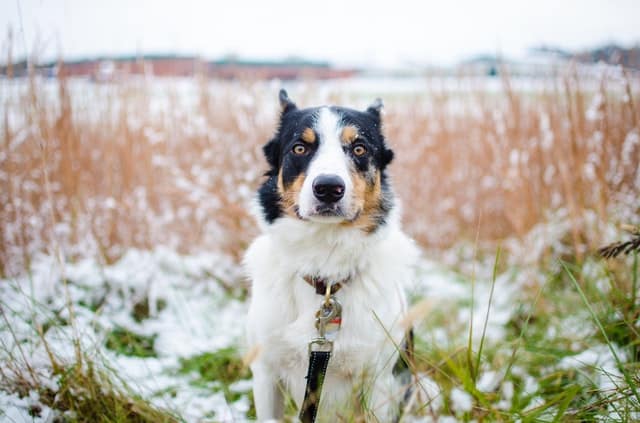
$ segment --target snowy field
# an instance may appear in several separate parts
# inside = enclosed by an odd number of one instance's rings
[[[184,368],[187,361],[207,353],[230,350],[237,361],[247,352],[243,341],[246,289],[239,267],[227,256],[207,253],[185,256],[160,247],[150,251],[130,250],[117,262],[109,266],[90,258],[67,264],[47,255],[34,258],[30,275],[3,280],[0,285],[3,313],[1,337],[3,362],[13,363],[3,371],[10,374],[16,366],[27,366],[18,370],[34,377],[39,386],[24,397],[5,391],[0,395],[3,422],[50,422],[61,413],[40,402],[38,389],[58,390],[60,375],[53,374],[48,354],[52,352],[63,362],[74,362],[76,340],[84,355],[113,374],[121,386],[188,422],[237,422],[249,420],[251,382],[246,372],[224,388],[218,380],[202,381],[202,373]],[[630,359],[628,350],[593,340],[597,331],[586,309],[578,306],[565,315],[550,313],[544,336],[551,345],[563,345],[560,356],[550,355],[543,365],[531,366],[526,349],[519,353],[513,325],[535,310],[538,302],[557,301],[557,293],[544,292],[549,276],[532,267],[510,266],[493,279],[491,257],[456,269],[424,258],[416,272],[416,284],[409,289],[414,305],[411,315],[417,325],[418,357],[429,363],[416,373],[415,401],[429,405],[404,421],[467,421],[474,403],[475,390],[491,398],[492,406],[505,412],[522,407],[522,415],[548,405],[539,379],[564,372],[577,375],[592,389],[611,392],[625,383],[612,352],[625,363]],[[486,355],[480,362],[473,390],[461,381],[442,380],[433,370],[448,365],[429,360],[445,357],[453,359],[470,340],[476,352],[482,342]],[[623,398],[606,409],[605,417],[618,416],[623,422],[640,417],[636,411],[630,414]],[[589,262],[589,276],[607,288],[605,267],[599,262]],[[119,345],[115,335],[127,331],[133,345]],[[541,416],[551,417],[558,410],[553,406]]]
[[[246,211],[262,171],[259,147],[273,127],[275,93],[281,84],[209,82],[205,88],[194,80],[157,81],[140,96],[138,82],[97,86],[85,81],[70,81],[63,96],[56,81],[40,81],[37,102],[22,105],[30,91],[25,81],[1,81],[4,138],[0,174],[4,189],[2,276],[0,283],[0,422],[88,421],[69,405],[69,398],[91,398],[90,388],[72,384],[72,369],[90,373],[95,368],[109,380],[101,393],[122,392],[135,421],[151,421],[137,407],[144,403],[165,414],[167,421],[206,422],[243,422],[254,416],[250,373],[243,361],[248,352],[243,337],[249,285],[239,264],[244,245],[257,231]],[[340,101],[363,107],[376,94],[389,98],[389,125],[399,157],[393,178],[405,204],[406,228],[424,248],[413,286],[407,287],[416,334],[417,363],[413,372],[414,394],[402,422],[501,421],[634,421],[640,419],[640,345],[638,259],[632,254],[605,262],[593,252],[600,246],[628,236],[618,224],[639,225],[640,155],[637,115],[637,80],[628,101],[620,75],[614,75],[608,97],[598,97],[599,84],[583,84],[577,145],[584,149],[564,163],[563,136],[572,131],[552,122],[555,103],[534,117],[531,125],[510,126],[512,107],[498,79],[481,82],[425,79],[335,81],[331,83],[285,84],[305,105]],[[469,145],[462,172],[435,178],[423,169],[456,155],[437,146],[446,139],[455,145],[458,135],[446,126],[468,117],[470,140],[489,140],[486,152]],[[131,177],[104,187],[105,174],[93,175],[122,152],[109,150],[109,134],[141,142],[142,158],[112,168]],[[56,129],[70,124],[63,115],[32,121],[43,110],[64,110],[85,124],[69,142],[93,174],[79,166],[70,176],[64,173],[65,140]],[[511,84],[524,105],[550,100],[551,81],[519,80]],[[53,137],[50,160],[41,164],[37,141]],[[416,138],[433,157],[418,163],[410,155]],[[479,86],[491,100],[486,103],[468,101]],[[472,172],[488,151],[495,151],[489,167]],[[617,161],[601,167],[590,153],[598,152]],[[150,181],[135,173],[140,168],[154,169]],[[526,172],[542,163],[539,179]],[[227,182],[227,190],[210,189],[219,181]],[[99,153],[85,153],[81,146],[88,143]],[[228,155],[242,163],[231,170]],[[509,137],[517,137],[521,145],[509,147]],[[619,125],[609,134],[604,123]],[[448,196],[439,199],[418,189]],[[181,141],[195,146],[184,152]],[[569,164],[579,171],[566,173]]]

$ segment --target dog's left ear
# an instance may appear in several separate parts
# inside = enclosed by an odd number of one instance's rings
[[[394,151],[389,148],[385,146],[382,153],[382,161],[381,166],[383,170],[393,159],[394,157]]]
[[[263,152],[266,159],[268,163],[273,170],[279,166],[280,146],[277,138],[272,138],[268,143],[263,146]]]
[[[380,98],[376,98],[372,104],[367,108],[366,112],[373,116],[377,121],[381,121],[381,116],[382,110],[384,106],[382,101]]]
[[[281,116],[283,116],[289,112],[290,111],[297,109],[297,107],[295,103],[290,99],[286,90],[282,89],[279,92],[279,102],[280,106]]]
[[[374,118],[377,123],[380,123],[382,111],[384,107],[383,102],[380,98],[376,98],[372,104],[367,108],[366,112]],[[381,155],[381,168],[383,169],[394,159],[394,154],[392,150],[386,146],[386,141]]]

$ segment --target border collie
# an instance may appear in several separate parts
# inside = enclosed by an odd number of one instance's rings
[[[251,364],[254,380],[254,396],[258,421],[283,419],[285,393],[289,393],[299,408],[304,397],[309,356],[309,342],[319,336],[315,324],[316,313],[324,297],[311,286],[311,281],[321,280],[342,286],[334,295],[342,306],[342,323],[333,340],[333,349],[324,380],[318,415],[319,421],[337,421],[340,415],[347,419],[357,416],[368,421],[391,421],[397,413],[397,406],[405,392],[391,372],[399,356],[398,349],[406,335],[402,320],[406,312],[404,288],[413,276],[412,266],[417,256],[417,250],[412,240],[401,231],[397,205],[386,170],[393,157],[382,132],[381,114],[382,102],[378,99],[364,111],[334,106],[299,109],[283,89],[279,96],[281,109],[279,125],[274,136],[263,148],[269,168],[264,182],[259,189],[255,209],[263,233],[251,243],[245,257],[245,266],[253,285],[247,327],[249,345],[258,353]]]

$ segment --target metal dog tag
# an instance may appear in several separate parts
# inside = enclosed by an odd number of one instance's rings
[[[316,329],[319,331],[320,337],[326,337],[333,340],[341,326],[342,321],[341,317],[342,307],[335,297],[331,296],[328,301],[324,302],[316,314]]]

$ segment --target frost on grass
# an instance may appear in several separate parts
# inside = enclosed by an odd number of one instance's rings
[[[135,80],[103,85],[76,80],[35,80],[3,80],[0,109],[7,122],[0,178],[9,189],[1,190],[3,241],[0,257],[3,275],[18,275],[0,282],[3,319],[0,326],[0,359],[11,364],[7,375],[34,377],[45,392],[60,392],[65,382],[53,374],[47,345],[59,360],[73,364],[81,353],[134,393],[191,421],[241,421],[252,414],[248,374],[239,365],[246,292],[236,262],[255,229],[246,207],[260,178],[261,144],[269,138],[277,116],[275,94],[281,83],[174,80]],[[436,259],[421,262],[410,298],[419,306],[415,311],[418,368],[408,421],[452,421],[462,418],[498,420],[553,418],[566,398],[568,415],[577,420],[604,417],[634,420],[622,373],[557,259],[577,264],[580,280],[594,301],[605,300],[596,310],[614,336],[613,348],[627,365],[638,357],[638,327],[628,331],[627,322],[637,320],[637,304],[623,299],[640,297],[631,291],[628,278],[612,283],[609,270],[589,257],[590,242],[619,240],[620,232],[611,222],[638,224],[639,138],[637,125],[625,87],[637,92],[636,79],[630,88],[618,68],[605,70],[612,77],[605,91],[602,76],[586,75],[584,68],[557,80],[513,80],[510,88],[497,78],[483,82],[468,79],[335,81],[325,84],[290,83],[291,91],[307,105],[335,103],[364,106],[382,90],[389,95],[385,131],[398,156],[392,179],[401,198],[414,199],[404,212],[406,230],[425,246],[437,247]],[[9,417],[38,421],[55,412],[36,391],[1,385],[0,407]],[[502,239],[503,258],[494,277],[495,239]],[[52,134],[45,144],[51,150],[43,168],[41,134]],[[105,172],[105,163],[117,163],[121,172]],[[49,193],[42,184],[45,169],[50,179]],[[477,243],[464,241],[475,238],[476,224],[482,232]],[[74,262],[61,263],[59,249]],[[224,251],[229,255],[203,254],[199,251]]]
[[[150,251],[128,250],[120,260],[109,266],[90,259],[63,263],[45,254],[33,259],[31,274],[1,281],[0,290],[5,319],[0,331],[2,360],[11,362],[27,377],[31,377],[26,363],[37,377],[37,383],[49,393],[60,389],[60,378],[54,374],[46,347],[62,362],[73,363],[77,358],[77,347],[120,386],[187,421],[241,421],[253,415],[249,372],[241,363],[244,320],[246,309],[246,286],[239,266],[229,257],[214,254],[180,255],[163,247]],[[453,268],[423,258],[416,271],[416,281],[410,290],[412,302],[419,304],[413,317],[416,333],[416,374],[407,419],[421,421],[507,416],[515,409],[524,416],[547,416],[559,412],[553,396],[566,391],[579,393],[569,411],[578,413],[580,401],[595,403],[620,388],[625,389],[623,376],[606,344],[599,337],[576,292],[554,281],[563,274],[544,274],[539,268],[513,264],[505,257],[493,279],[495,257],[488,256],[472,265],[465,259]],[[4,384],[0,389],[7,416],[26,416],[38,409],[41,416],[63,412],[38,399],[38,390],[21,391]],[[602,263],[591,261],[583,264],[583,276],[595,287],[604,285]],[[596,410],[589,418],[611,414],[625,408],[619,404]],[[631,360],[624,346],[615,350],[624,362]],[[470,362],[466,356],[467,346],[471,346]],[[476,362],[481,343],[484,351]]]
[[[4,421],[13,422],[20,422],[27,421],[37,423],[44,423],[52,421],[61,414],[41,403],[37,392],[31,391],[27,397],[21,397],[16,394],[9,394],[0,390],[0,408],[3,414],[0,414]]]
[[[472,411],[473,401],[471,395],[465,391],[459,388],[453,388],[451,391],[450,396],[452,404],[451,405],[452,409],[457,412],[462,414],[468,412]]]
[[[567,370],[567,369],[584,370],[595,374],[594,382],[598,389],[605,391],[612,391],[625,382],[610,348],[606,345],[597,345],[591,348],[586,349],[577,354],[565,357],[559,362],[559,368]],[[626,357],[624,351],[614,346],[617,356],[624,362],[628,362],[628,357]]]
[[[240,363],[245,304],[242,300],[244,293],[240,271],[230,258],[207,254],[183,256],[162,248],[151,251],[130,250],[116,263],[106,266],[90,259],[61,264],[51,257],[43,256],[34,261],[31,275],[4,281],[0,284],[3,310],[7,318],[0,332],[3,347],[0,353],[3,362],[11,360],[24,366],[21,371],[29,374],[26,364],[38,374],[37,384],[48,384],[55,390],[47,348],[64,363],[73,363],[76,358],[75,342],[97,365],[112,372],[136,393],[159,407],[170,410],[190,421],[198,421],[206,417],[229,420],[245,414],[249,408],[246,385],[238,385],[234,395],[227,400],[224,392],[207,385],[193,383],[191,375],[180,373],[181,362],[202,353],[215,354],[217,350],[233,348]],[[21,413],[26,403],[12,400],[14,396],[4,393],[12,402],[11,413]],[[19,360],[23,353],[27,362]]]

